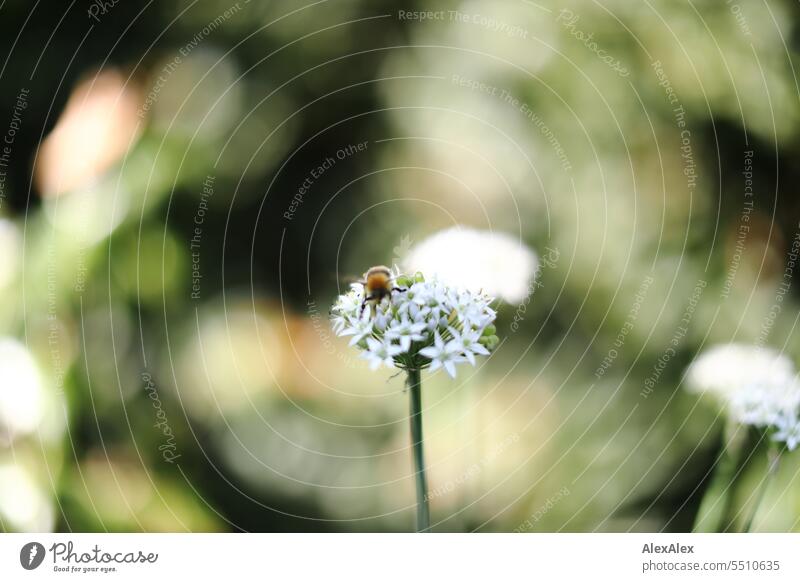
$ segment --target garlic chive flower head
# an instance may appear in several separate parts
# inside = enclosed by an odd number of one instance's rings
[[[482,289],[486,292],[509,303],[520,303],[531,293],[531,285],[539,270],[540,261],[535,252],[515,238],[505,233],[478,230],[463,226],[456,226],[437,232],[413,247],[402,263],[408,271],[422,271],[431,278],[435,277],[447,285],[473,290]]]
[[[773,440],[785,443],[788,449],[792,450],[800,444],[800,385],[794,365],[787,356],[770,349],[737,344],[728,344],[713,347],[696,359],[688,370],[687,385],[689,391],[710,395],[721,405],[729,418],[739,423],[764,429],[772,433]]]
[[[797,415],[783,414],[776,419],[775,424],[776,432],[772,435],[772,440],[780,442],[784,442],[789,450],[794,450],[800,443],[800,419]]]
[[[368,361],[371,368],[376,369],[382,366],[416,370],[429,368],[432,372],[442,367],[451,377],[456,377],[456,366],[465,363],[476,365],[476,355],[489,355],[499,343],[494,322],[497,314],[491,306],[493,299],[485,294],[448,286],[437,280],[426,281],[421,272],[413,276],[398,275],[394,278],[396,290],[376,304],[369,304],[363,310],[364,290],[362,284],[353,284],[348,293],[339,296],[331,311],[333,331],[340,337],[350,337],[350,345],[362,350],[361,357]]]

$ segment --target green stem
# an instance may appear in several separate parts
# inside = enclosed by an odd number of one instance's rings
[[[408,381],[410,397],[410,422],[413,457],[414,461],[417,503],[417,532],[427,531],[430,526],[430,516],[428,502],[428,496],[423,449],[422,422],[421,381],[421,370],[413,368],[408,368]]]
[[[723,533],[735,530],[735,523],[739,513],[737,509],[737,496],[741,487],[742,480],[747,466],[754,454],[757,444],[754,440],[751,430],[745,425],[729,420],[728,432],[729,436],[727,447],[732,458],[728,476],[729,480],[724,506],[723,519],[719,532]]]
[[[699,508],[692,532],[721,532],[727,530],[733,518],[732,514],[735,507],[735,492],[737,480],[743,469],[744,462],[749,458],[747,454],[749,437],[747,429],[740,424],[733,421],[727,421],[723,431],[723,445],[715,465],[714,471]]]
[[[753,507],[744,528],[743,532],[750,532],[754,523],[758,511],[763,501],[766,492],[768,488],[778,470],[780,457],[780,451],[775,443],[771,443],[767,452],[768,458],[768,464],[767,473],[761,481]]]

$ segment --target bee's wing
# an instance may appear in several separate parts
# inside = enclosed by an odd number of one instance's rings
[[[345,283],[349,285],[352,284],[359,284],[363,285],[366,283],[362,277],[350,276],[341,276],[337,278],[340,283]]]
[[[332,275],[332,278],[337,282],[337,287],[340,285],[347,285],[344,291],[339,287],[341,293],[349,289],[353,289],[359,293],[365,286],[366,282],[362,278],[351,276],[340,276]]]
[[[327,275],[328,279],[337,283],[342,284],[364,283],[364,278],[348,274],[342,276],[339,272],[329,271]]]

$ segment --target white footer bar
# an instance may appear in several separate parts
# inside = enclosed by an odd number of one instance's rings
[[[800,580],[800,534],[406,534],[0,534],[0,580],[97,579],[121,581],[149,579],[156,580],[198,574],[205,580],[225,576],[224,582],[239,580],[403,581],[416,580],[588,580],[765,581]]]

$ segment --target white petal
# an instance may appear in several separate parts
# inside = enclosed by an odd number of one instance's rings
[[[397,345],[389,345],[387,346],[386,347],[386,353],[390,356],[394,357],[392,356],[398,355],[408,350],[404,350],[401,346]]]
[[[475,342],[470,346],[470,350],[476,354],[485,355],[491,355],[487,348],[483,345],[479,343]]]
[[[440,354],[440,350],[433,346],[429,346],[420,350],[417,352],[427,358],[434,359]]]

